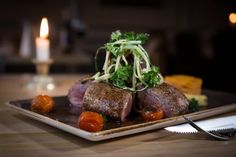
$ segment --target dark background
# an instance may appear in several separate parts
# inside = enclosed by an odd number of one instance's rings
[[[151,57],[153,63],[159,66],[163,75],[178,74],[187,74],[203,78],[204,84],[204,88],[227,91],[236,93],[236,63],[235,59],[236,47],[236,25],[229,22],[229,14],[236,11],[236,0],[128,0],[34,0],[0,0],[0,75],[15,73],[35,73],[34,66],[30,64],[15,65],[14,62],[9,61],[11,57],[20,57],[19,52],[23,28],[23,24],[28,23],[32,30],[32,41],[37,36],[41,18],[45,16],[48,17],[50,30],[51,52],[52,56],[63,55],[85,54],[93,59],[96,49],[104,44],[109,38],[110,33],[118,29],[124,31],[146,32],[150,34],[150,38],[145,46]],[[52,73],[90,73],[94,72],[94,64],[85,65],[77,68],[53,66],[51,70]],[[32,55],[28,58],[32,58],[35,51],[34,45],[32,45]]]

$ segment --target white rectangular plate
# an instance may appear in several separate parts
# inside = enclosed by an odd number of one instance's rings
[[[184,123],[184,119],[181,116],[163,119],[161,120],[149,122],[145,122],[141,120],[137,117],[133,119],[131,119],[127,122],[121,124],[117,124],[111,122],[106,124],[104,130],[97,132],[93,133],[82,130],[76,127],[76,123],[78,116],[70,112],[70,106],[66,96],[52,98],[55,100],[56,106],[55,111],[46,115],[41,114],[31,111],[30,106],[31,108],[31,100],[25,100],[11,101],[7,102],[7,106],[27,116],[47,124],[75,135],[86,139],[92,141],[98,141],[124,136],[138,133],[152,130],[156,129],[160,129],[165,127],[174,125]],[[211,91],[208,91],[204,94],[208,94],[209,102],[208,108],[204,109],[200,111],[188,114],[188,118],[189,117],[194,120],[197,120],[209,117],[236,110],[236,99],[235,95],[231,94],[215,92]]]

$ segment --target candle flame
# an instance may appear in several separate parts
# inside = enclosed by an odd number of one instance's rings
[[[47,18],[44,17],[41,22],[40,31],[40,37],[43,38],[47,38],[49,33],[48,25],[48,21]]]

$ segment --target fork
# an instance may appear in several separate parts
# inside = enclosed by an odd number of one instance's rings
[[[234,135],[235,137],[236,129],[232,128],[233,129],[229,129],[229,133],[228,131],[226,135],[226,132],[222,131],[221,133],[221,131],[217,132],[219,131],[214,131],[210,132],[205,130],[200,127],[190,119],[184,116],[183,117],[188,123],[190,125],[194,128],[201,133],[203,133],[203,134],[208,136],[209,137],[213,138],[217,140],[225,140],[223,141],[230,140]]]

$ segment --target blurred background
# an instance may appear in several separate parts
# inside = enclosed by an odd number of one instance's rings
[[[50,54],[55,61],[50,70],[52,74],[63,73],[75,73],[79,74],[92,73],[95,71],[93,58],[97,49],[109,40],[111,32],[117,30],[126,31],[145,32],[151,35],[145,46],[151,58],[153,63],[159,66],[163,75],[182,74],[187,74],[203,78],[203,87],[210,89],[227,91],[236,93],[236,63],[235,59],[236,47],[236,0],[119,0],[17,0],[0,0],[0,75],[14,74],[35,73],[35,68],[31,61],[35,56],[35,39],[39,34],[39,28],[42,17],[47,17],[49,24]]]

